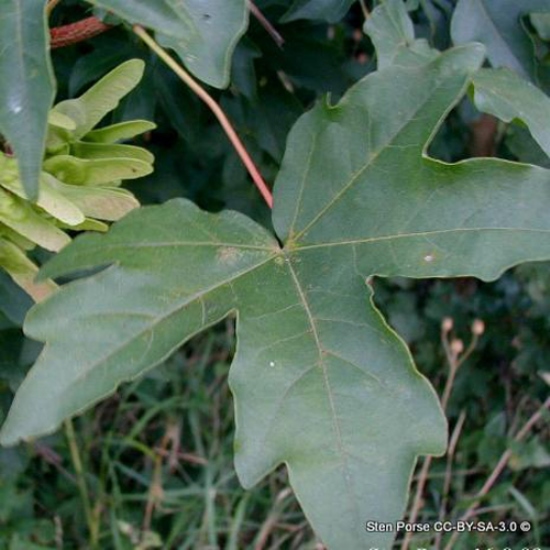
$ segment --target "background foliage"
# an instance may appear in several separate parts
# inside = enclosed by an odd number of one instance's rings
[[[77,421],[77,436],[84,460],[83,475],[90,489],[92,519],[98,530],[101,548],[315,548],[319,546],[293,498],[282,469],[249,493],[239,488],[232,466],[233,409],[225,378],[234,348],[233,322],[227,321],[194,340],[159,369],[129,385]],[[444,500],[450,517],[458,517],[506,449],[513,451],[510,466],[483,503],[481,518],[528,520],[535,526],[530,533],[464,535],[461,545],[543,545],[550,535],[548,527],[550,497],[548,427],[539,428],[522,446],[513,443],[512,436],[549,393],[541,374],[548,370],[550,301],[548,265],[538,264],[513,269],[491,285],[473,279],[418,281],[399,279],[375,281],[377,303],[411,348],[418,364],[442,395],[449,368],[444,343],[460,340],[468,347],[473,321],[483,319],[486,329],[457,374],[447,410],[451,429],[464,417],[455,453],[450,487],[445,483],[446,459],[437,459],[431,469],[421,519],[434,520]],[[285,39],[281,49],[255,18],[235,49],[229,89],[214,92],[268,180],[272,182],[279,167],[290,127],[317,99],[329,93],[334,103],[352,83],[375,68],[372,43],[362,32],[363,14],[359,3],[322,2],[267,0],[255,3]],[[186,196],[210,212],[232,207],[269,226],[269,214],[211,114],[125,27],[116,27],[97,38],[52,52],[59,100],[80,95],[88,86],[123,61],[138,57],[147,62],[144,80],[113,113],[111,122],[135,119],[156,120],[157,130],[138,142],[156,153],[155,173],[127,186],[144,204],[161,203],[176,196]],[[20,448],[0,450],[0,548],[82,548],[87,546],[87,520],[67,439],[60,433]],[[518,27],[513,1],[497,12],[500,34],[513,37],[503,46],[498,34],[488,36],[475,10],[486,3],[479,1],[422,0],[409,2],[417,33],[439,48],[471,39],[486,40],[492,64],[512,67],[547,91],[547,19],[536,12],[549,11],[547,2],[532,2],[530,18]],[[542,152],[519,122],[495,125],[466,100],[451,113],[432,144],[430,154],[447,161],[488,154],[548,164]],[[23,336],[20,326],[31,301],[4,274],[0,272],[0,395],[5,413],[14,391],[39,352],[38,346]],[[52,27],[89,16],[89,9],[81,2],[66,0],[51,14]],[[452,333],[442,332],[442,319],[453,318]],[[47,256],[38,250],[35,259],[40,264]],[[427,542],[416,536],[414,545]]]

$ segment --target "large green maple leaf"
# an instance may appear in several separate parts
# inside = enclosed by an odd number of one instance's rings
[[[369,276],[445,277],[473,275],[489,281],[517,262],[550,258],[550,172],[541,168],[495,159],[477,159],[450,165],[427,157],[426,146],[451,108],[460,100],[484,59],[480,45],[467,45],[439,54],[414,42],[414,55],[387,55],[383,68],[356,84],[337,105],[320,104],[300,119],[291,133],[275,191],[274,224],[278,238],[239,213],[208,214],[182,199],[136,211],[115,225],[106,236],[88,235],[79,238],[45,267],[43,277],[55,277],[79,270],[109,266],[102,271],[68,285],[31,311],[24,327],[29,336],[46,343],[43,353],[20,388],[1,434],[2,443],[8,444],[53,431],[61,421],[111,393],[121,381],[133,378],[162,361],[188,338],[235,311],[237,315],[237,351],[229,379],[236,405],[235,465],[243,485],[250,486],[282,462],[287,466],[292,486],[315,529],[331,549],[355,550],[391,544],[393,533],[365,533],[366,520],[393,522],[402,516],[410,475],[418,455],[445,451],[446,423],[431,385],[418,372],[407,349],[374,306]]]

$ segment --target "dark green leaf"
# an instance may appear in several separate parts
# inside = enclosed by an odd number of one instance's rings
[[[505,143],[510,152],[518,158],[522,162],[534,164],[550,169],[550,160],[548,157],[532,137],[528,129],[525,127],[513,124],[509,127],[506,134]]]
[[[550,127],[548,123],[550,119],[550,99],[539,89],[507,69],[486,69],[478,71],[473,80],[474,90],[474,100],[477,107],[482,111],[493,115],[507,122],[519,120],[529,127],[533,137],[549,157],[550,155]]]
[[[11,321],[17,325],[22,325],[26,313],[33,303],[26,293],[21,290],[6,273],[0,271],[0,311]]]
[[[135,2],[131,0],[87,0],[91,3],[111,11],[132,23],[140,24],[154,30],[161,45],[174,49],[188,69],[200,79],[213,86],[223,89],[229,82],[229,72],[233,51],[239,39],[245,31],[248,23],[248,12],[245,0],[188,0],[184,2],[176,0],[158,0],[154,2]]]
[[[369,35],[376,49],[378,68],[382,69],[395,63],[405,64],[426,62],[437,56],[437,51],[431,49],[426,40],[420,39],[415,39],[413,25],[404,3],[400,0],[388,0],[373,12],[370,18],[365,21],[364,32]]]
[[[452,37],[455,44],[462,44],[473,41],[481,42],[486,46],[488,58],[494,67],[507,67],[527,78],[536,81],[536,63],[534,45],[523,24],[522,18],[535,11],[544,12],[550,12],[549,0],[459,0],[453,16],[451,31]]]
[[[324,20],[333,23],[339,21],[347,12],[355,0],[295,0],[282,19],[283,22],[288,22],[299,19]]]
[[[28,196],[34,199],[38,193],[38,184],[45,144],[48,115],[54,96],[54,80],[48,52],[48,40],[45,12],[45,3],[34,0],[3,0],[1,5],[0,26],[0,131],[9,142],[17,155],[21,180]]]
[[[534,13],[530,15],[530,20],[537,33],[543,40],[550,41],[550,13]]]

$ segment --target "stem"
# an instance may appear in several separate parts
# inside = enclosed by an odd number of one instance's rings
[[[272,508],[272,510],[266,519],[263,523],[254,543],[254,550],[264,550],[268,543],[273,530],[281,519],[280,516],[282,509],[284,508],[286,499],[292,495],[292,491],[289,487],[280,491],[275,500],[275,504]]]
[[[454,383],[459,364],[457,360],[451,360],[449,364],[449,373],[442,396],[441,401],[441,405],[444,411],[446,410],[448,402]]]
[[[460,358],[451,348],[448,338],[448,331],[442,329],[441,335],[441,339],[449,367],[449,372],[441,399],[442,410],[446,410],[453,387],[457,371],[462,364],[471,354],[477,345],[479,336],[474,333],[471,343],[464,353]],[[408,520],[411,523],[415,523],[423,506],[423,495],[433,457],[428,455],[424,461],[418,479],[417,486],[410,514]],[[414,534],[408,530],[401,545],[401,550],[407,550]],[[448,455],[448,459],[453,457]]]
[[[466,350],[460,356],[457,360],[457,369],[469,358],[477,346],[479,339],[479,335],[474,333],[471,340],[470,344]]]
[[[97,525],[93,514],[89,495],[86,482],[84,476],[84,472],[81,458],[74,430],[74,427],[71,419],[64,421],[64,429],[69,447],[74,470],[75,470],[77,484],[85,514],[87,524],[90,535],[90,543],[92,548],[97,548]]]
[[[271,37],[280,49],[282,47],[285,41],[283,37],[280,34],[273,26],[270,22],[253,2],[250,0],[248,3],[250,11],[260,24]]]
[[[236,133],[228,118],[218,104],[162,47],[158,45],[154,39],[139,25],[134,25],[133,29],[134,33],[142,39],[152,51],[153,51],[169,66],[210,109],[216,117],[227,135],[265,201],[271,209],[273,206],[273,198],[271,192],[262,177],[259,171],[242,142]]]
[[[407,521],[412,524],[415,523],[418,517],[419,513],[423,506],[423,498],[422,498],[429,471],[433,458],[432,456],[427,456],[424,460],[421,470],[418,477],[417,485],[412,507]],[[410,531],[407,531],[401,546],[401,550],[407,550],[413,535]]]
[[[460,434],[466,418],[466,414],[462,410],[450,440],[447,456],[447,463],[445,473],[443,490],[438,519],[442,522],[444,521],[447,510],[447,504],[451,488],[452,474],[452,465]],[[434,544],[435,550],[440,550],[443,533],[438,531],[435,538]]]
[[[162,498],[163,491],[162,484],[162,476],[163,454],[155,450],[155,455],[152,478],[148,493],[142,525],[142,543],[146,534],[150,530],[153,514],[156,506]],[[161,450],[165,451],[170,441],[166,434],[163,437],[161,444]]]
[[[501,456],[498,462],[471,504],[461,517],[459,521],[467,521],[474,516],[479,505],[483,497],[487,495],[506,466],[512,455],[512,451],[508,448]],[[550,409],[550,396],[533,415],[528,420],[514,438],[514,442],[519,442],[525,438],[532,428],[540,419],[545,410]],[[444,550],[451,550],[455,547],[455,543],[460,533],[454,532],[444,548]]]

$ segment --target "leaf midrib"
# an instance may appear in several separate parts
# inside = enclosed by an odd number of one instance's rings
[[[445,230],[438,230],[397,234],[363,238],[344,241],[319,243],[302,245],[297,243],[293,248],[293,252],[327,247],[353,245],[358,244],[366,244],[397,239],[402,239],[453,233],[471,232],[507,231],[533,233],[550,233],[550,229],[536,229],[505,227],[477,227],[473,228],[461,228]]]
[[[166,241],[160,241],[158,242],[136,243],[121,243],[92,246],[87,247],[86,251],[103,250],[109,250],[121,248],[124,249],[137,248],[135,249],[146,248],[176,247],[202,247],[219,248],[224,247],[231,248],[235,248],[247,250],[271,251],[275,250],[273,246],[252,245],[244,244],[237,244],[229,242],[195,241],[176,241],[172,242]]]
[[[286,263],[307,317],[310,325],[311,329],[319,355],[317,364],[321,369],[324,383],[332,416],[337,445],[343,460],[343,467],[346,472],[344,476],[347,492],[349,496],[349,500],[353,505],[356,517],[360,517],[353,491],[350,485],[350,481],[352,477],[349,471],[348,458],[350,453],[345,448],[332,391],[325,362],[323,345],[322,346],[315,321],[315,317],[310,309],[307,297],[300,283],[298,276],[293,267],[290,257]]]

